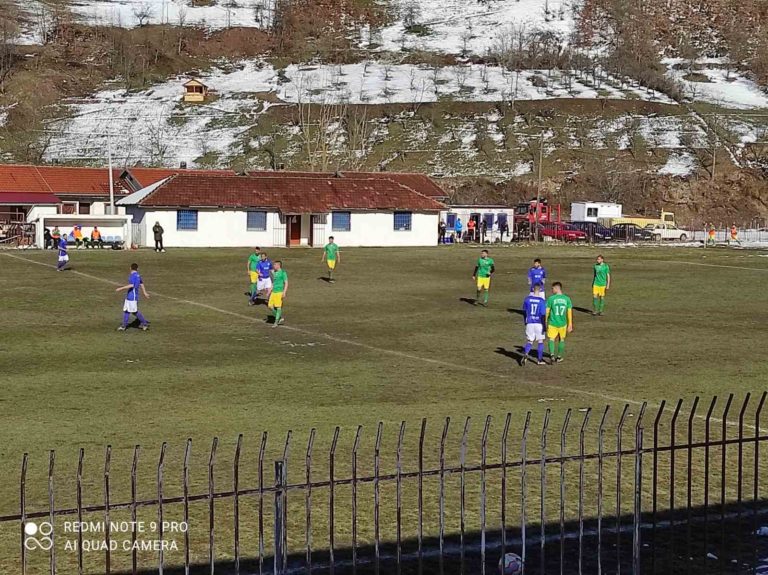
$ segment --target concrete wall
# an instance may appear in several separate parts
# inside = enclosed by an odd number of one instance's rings
[[[176,220],[177,210],[142,210],[131,208],[127,212],[134,216],[134,222],[143,224],[145,231],[142,245],[154,246],[151,229],[156,221],[164,228],[164,246],[169,247],[244,247],[257,246],[264,247],[285,246],[285,223],[280,221],[279,213],[267,213],[267,231],[247,231],[247,212],[227,210],[198,210],[198,229],[194,231],[177,231]],[[342,246],[430,246],[436,244],[439,213],[413,213],[411,231],[394,231],[394,214],[388,213],[354,212],[351,216],[351,228],[348,232],[332,230],[332,217],[328,214],[325,224],[316,224],[315,231],[324,233],[324,238],[315,232],[315,245],[321,245],[331,234]],[[302,245],[307,245],[309,237],[309,215],[303,215],[302,220]]]

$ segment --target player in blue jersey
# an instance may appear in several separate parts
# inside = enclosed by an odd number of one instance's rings
[[[531,292],[533,291],[533,286],[537,283],[541,285],[543,297],[546,293],[546,279],[547,275],[546,271],[542,266],[541,259],[537,258],[533,262],[533,267],[530,268],[528,272],[528,282]]]
[[[69,260],[68,251],[67,241],[65,235],[62,235],[58,242],[58,256],[57,271],[63,271],[65,268]]]
[[[123,309],[123,323],[118,327],[118,331],[124,331],[127,329],[131,313],[140,321],[140,329],[146,331],[149,327],[149,323],[143,315],[138,310],[139,293],[140,289],[145,298],[149,299],[149,295],[146,290],[141,276],[138,271],[138,264],[132,263],[130,267],[131,270],[127,284],[116,289],[116,292],[127,291]]]
[[[526,336],[526,343],[524,349],[524,354],[520,360],[520,365],[524,366],[535,341],[537,344],[537,349],[538,365],[544,365],[544,347],[545,333],[544,326],[546,314],[546,301],[544,297],[543,287],[539,282],[532,285],[532,293],[526,297],[523,303],[523,308]]]
[[[267,256],[266,252],[261,252],[259,261],[257,267],[258,277],[256,291],[252,303],[256,303],[256,301],[260,292],[264,292],[263,296],[267,302],[268,301],[272,291],[272,281],[271,274],[273,266],[273,262]]]

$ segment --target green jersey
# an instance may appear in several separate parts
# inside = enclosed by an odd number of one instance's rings
[[[339,246],[334,243],[329,243],[324,247],[326,259],[328,261],[334,261],[337,259],[337,255],[339,250]]]
[[[284,292],[286,283],[288,279],[287,273],[282,269],[273,271],[273,292],[280,293]]]
[[[596,263],[593,268],[594,272],[594,276],[593,285],[599,287],[604,287],[608,285],[608,277],[610,274],[610,268],[607,263],[603,262],[604,263]]]
[[[256,253],[252,253],[248,259],[248,267],[249,271],[256,272],[258,271],[258,264],[260,260],[260,256]]]
[[[567,295],[561,294],[552,294],[547,300],[546,305],[548,313],[548,326],[559,328],[567,327],[568,323],[568,311],[572,309],[572,301]]]
[[[487,278],[491,276],[491,270],[494,265],[494,261],[491,257],[484,258],[480,257],[477,262],[477,277],[483,278]]]

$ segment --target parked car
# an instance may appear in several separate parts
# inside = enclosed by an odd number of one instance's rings
[[[583,231],[587,235],[587,239],[592,242],[611,241],[613,238],[611,231],[603,225],[596,222],[584,221],[578,221],[569,223],[574,228]]]
[[[633,223],[620,223],[612,226],[610,229],[615,240],[628,241],[647,241],[652,239],[652,235],[650,231]]]
[[[579,230],[568,224],[547,223],[547,224],[539,224],[539,234],[541,238],[548,237],[557,240],[569,242],[576,241],[585,241],[587,238],[587,234],[583,231]]]
[[[687,240],[689,236],[687,231],[679,228],[673,224],[649,224],[645,229],[650,232],[652,239],[656,241],[669,240],[678,240],[682,242]]]

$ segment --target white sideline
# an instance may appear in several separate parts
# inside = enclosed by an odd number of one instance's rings
[[[434,365],[505,379],[506,377],[498,373],[436,359],[423,357],[395,350],[388,349],[338,337],[325,333],[320,333],[288,325],[283,325],[278,329],[291,331],[313,337],[321,337],[334,342],[357,347],[371,351],[420,362],[426,362]],[[516,381],[516,383],[539,389],[546,389],[559,392],[598,398],[612,402],[640,406],[645,402],[649,408],[658,408],[660,404],[652,402],[646,402],[609,395],[603,393],[544,383],[530,383],[526,381]],[[249,321],[263,326],[263,321],[247,315],[223,309],[203,303],[167,295],[152,291],[152,296],[190,305]],[[124,284],[75,270],[68,270],[67,273],[74,274],[90,279],[111,285],[119,286]],[[47,268],[56,269],[55,265],[42,262],[6,253],[0,251],[1,255]],[[756,431],[755,426],[744,422],[744,428]],[[710,421],[716,423],[724,423],[721,418],[711,417]],[[739,426],[737,421],[727,420],[727,426]],[[705,416],[696,413],[695,419],[706,420]],[[768,429],[760,428],[760,433],[767,433]],[[734,267],[732,266],[715,266],[719,267]]]

